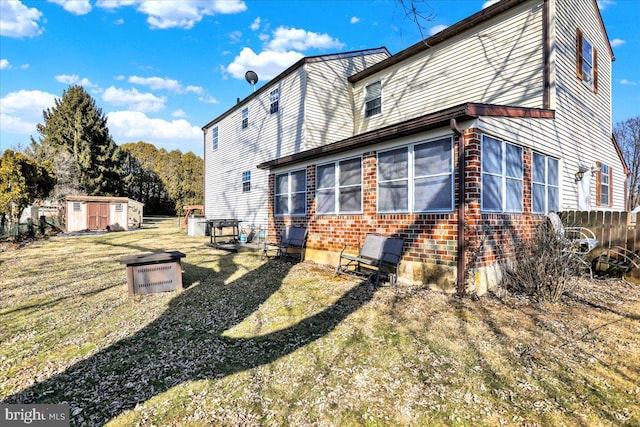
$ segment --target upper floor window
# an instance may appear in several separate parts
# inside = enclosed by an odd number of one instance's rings
[[[242,191],[245,192],[250,192],[251,188],[251,171],[245,171],[243,172],[242,173]]]
[[[362,212],[362,162],[361,158],[356,158],[323,165],[317,167],[316,177],[317,181],[316,202],[316,211],[318,214],[353,213],[358,213]]]
[[[381,93],[382,89],[381,82],[377,81],[365,87],[365,117],[369,117],[373,116],[382,112],[382,104]]]
[[[597,162],[598,170],[596,174],[596,198],[598,206],[612,206],[612,188],[611,183],[612,179],[612,170],[609,165]]]
[[[534,152],[532,160],[532,212],[545,214],[551,211],[559,211],[559,163],[557,159],[549,157],[539,153]]]
[[[482,135],[482,209],[486,211],[503,212],[522,212],[523,198],[523,167],[522,148],[486,135]]]
[[[212,148],[213,150],[217,150],[218,148],[218,127],[214,127],[212,130]]]
[[[270,92],[270,114],[273,114],[279,111],[279,96],[280,98],[279,89],[277,88]]]
[[[244,129],[248,128],[249,116],[249,111],[248,107],[247,107],[242,110],[242,115],[241,128]]]
[[[585,37],[580,29],[578,28],[576,38],[576,70],[578,79],[582,80],[586,85],[593,89],[593,91],[597,93],[598,76],[597,63],[597,50],[589,40]]]
[[[306,212],[306,170],[302,170],[294,171],[275,175],[275,215],[304,215]]]
[[[378,153],[378,212],[416,212],[447,211],[453,209],[453,182],[452,141],[450,137],[439,139]]]

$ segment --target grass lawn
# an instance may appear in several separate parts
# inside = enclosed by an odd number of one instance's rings
[[[640,426],[640,287],[619,280],[597,281],[580,280],[560,304],[541,303],[502,292],[479,298],[458,298],[415,286],[373,288],[355,279],[332,277],[332,269],[308,262],[294,265],[277,261],[262,262],[256,253],[231,254],[207,247],[208,237],[190,237],[177,229],[175,220],[153,222],[138,231],[74,237],[53,237],[0,253],[0,400],[4,403],[70,403],[73,425],[144,426],[268,425],[291,426]],[[132,298],[127,297],[125,267],[118,262],[123,255],[160,250],[180,250],[188,255],[183,260],[185,290]]]

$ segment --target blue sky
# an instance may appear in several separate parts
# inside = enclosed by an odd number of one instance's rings
[[[55,101],[70,84],[82,84],[107,116],[109,129],[116,143],[144,141],[169,150],[191,151],[201,156],[203,151],[201,127],[251,93],[251,87],[244,79],[245,70],[257,70],[261,85],[302,57],[385,46],[393,54],[420,40],[421,33],[416,25],[407,19],[396,1],[348,1],[134,0],[0,0],[0,150],[28,145],[31,136],[39,137],[34,125],[42,122],[42,111],[53,106]],[[636,20],[640,13],[640,0],[598,0],[616,60],[613,64],[613,124],[640,115],[640,31]],[[427,0],[424,12],[431,20],[425,21],[422,35],[427,36],[482,9],[488,3],[483,0]]]

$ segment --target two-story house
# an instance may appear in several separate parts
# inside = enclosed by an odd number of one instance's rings
[[[270,229],[279,230],[289,224],[308,226],[307,258],[333,265],[343,244],[359,246],[367,231],[403,236],[406,244],[399,277],[434,284],[446,289],[474,288],[479,294],[501,279],[501,265],[513,258],[516,240],[529,238],[546,213],[552,210],[624,210],[626,166],[612,135],[611,112],[611,66],[613,53],[595,0],[502,0],[429,38],[349,76],[341,102],[352,111],[351,135],[335,134],[315,145],[282,151],[257,163],[259,170],[268,172],[267,208]],[[329,126],[336,115],[328,112],[304,119],[318,130]],[[207,171],[205,187],[216,186]]]

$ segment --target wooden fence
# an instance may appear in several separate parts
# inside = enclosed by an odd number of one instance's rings
[[[640,251],[640,224],[636,224],[636,216],[640,216],[629,212],[589,211],[565,211],[559,213],[565,226],[580,226],[588,228],[595,233],[598,243],[598,247],[609,248],[617,246],[623,247],[633,252]]]

